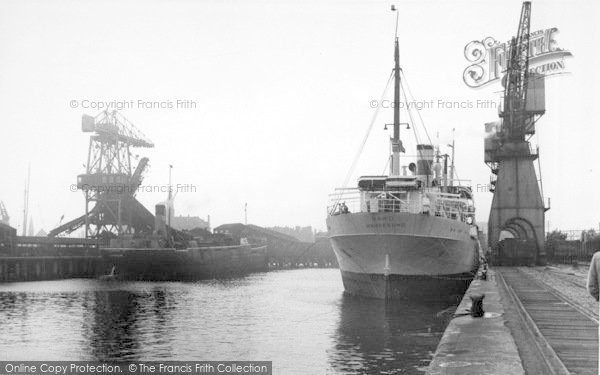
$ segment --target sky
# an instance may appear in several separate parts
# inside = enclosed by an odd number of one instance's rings
[[[55,228],[63,214],[66,221],[84,213],[84,193],[70,190],[86,164],[89,134],[81,131],[81,114],[98,115],[101,103],[133,103],[120,112],[156,144],[153,149],[135,149],[133,153],[151,158],[143,186],[166,187],[171,164],[173,185],[192,186],[177,193],[175,204],[176,215],[211,216],[211,226],[244,221],[244,203],[248,204],[248,223],[264,226],[309,226],[324,230],[329,193],[342,185],[375,111],[369,103],[379,98],[393,67],[394,14],[388,1],[264,1],[187,1],[14,1],[0,0],[0,108],[2,128],[0,199],[6,204],[13,226],[21,228],[27,170],[30,165],[30,210],[36,230]],[[505,41],[517,32],[521,1],[417,0],[396,2],[399,13],[399,36],[402,67],[415,99],[436,104],[419,112],[434,142],[448,144],[455,129],[457,171],[460,178],[470,180],[475,192],[478,221],[487,221],[492,194],[476,186],[489,183],[489,169],[483,162],[484,123],[497,120],[497,107],[460,109],[446,102],[500,101],[501,87],[498,82],[474,90],[463,82],[463,72],[469,64],[464,55],[465,44],[490,36]],[[546,79],[546,114],[538,121],[534,141],[539,144],[544,196],[551,199],[551,209],[545,216],[550,228],[570,230],[600,227],[600,196],[594,191],[600,180],[595,154],[600,140],[597,72],[600,4],[595,0],[533,1],[531,30],[558,27],[558,45],[574,54],[566,61],[566,73]],[[390,108],[381,110],[350,182],[353,186],[359,175],[381,174],[387,161],[390,133],[382,127],[393,120]],[[138,199],[149,209],[166,198],[166,193],[137,192]]]

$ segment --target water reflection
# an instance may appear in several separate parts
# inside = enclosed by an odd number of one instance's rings
[[[341,300],[339,325],[334,335],[335,347],[328,352],[330,365],[333,371],[344,374],[361,374],[365,373],[398,374],[422,373],[429,362],[436,347],[451,316],[452,307],[457,305],[457,296],[450,296],[445,301],[427,302],[386,301],[351,297],[344,295]]]
[[[172,324],[170,315],[177,306],[172,293],[161,288],[156,288],[148,292],[120,290],[101,291],[93,293],[93,300],[87,305],[86,310],[93,312],[93,319],[88,334],[92,357],[97,359],[106,360],[122,359],[127,360],[139,360],[144,347],[161,348],[158,357],[170,358],[171,353],[169,341]]]
[[[125,291],[104,291],[100,292],[95,292],[93,296],[92,306],[88,306],[88,310],[93,311],[93,320],[89,337],[93,357],[104,360],[120,358],[133,360],[140,345],[138,341],[138,336],[136,324],[141,312],[138,295]]]
[[[137,361],[158,359],[173,360],[272,360],[275,374],[313,374],[418,373],[429,361],[453,309],[444,314],[439,312],[457,304],[455,299],[433,303],[386,303],[380,300],[360,299],[343,296],[339,270],[304,269],[256,274],[237,279],[191,283],[105,283],[94,280],[69,280],[7,284],[0,284],[0,358],[7,360],[128,360]]]

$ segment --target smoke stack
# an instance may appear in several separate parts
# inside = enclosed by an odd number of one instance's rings
[[[166,205],[162,203],[155,205],[155,220],[154,235],[160,236],[166,238],[167,238],[166,217]]]
[[[422,181],[423,184],[428,185],[432,171],[432,166],[434,158],[434,149],[432,145],[426,144],[418,144],[417,147],[417,163],[416,174],[418,179]]]

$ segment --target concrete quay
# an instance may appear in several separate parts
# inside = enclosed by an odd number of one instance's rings
[[[428,375],[454,374],[598,374],[598,318],[585,303],[580,303],[569,293],[551,286],[530,275],[536,271],[517,267],[499,267],[488,270],[487,280],[474,280],[465,294],[442,338],[427,371]],[[483,306],[485,313],[483,317],[471,317],[471,296],[484,295]],[[548,277],[548,270],[537,271]],[[581,289],[581,285],[573,285],[577,289]]]
[[[506,317],[494,271],[489,269],[487,280],[474,280],[462,300],[456,311],[455,316],[446,329],[427,372],[429,375],[446,374],[525,374],[516,344],[510,330],[506,325]],[[483,318],[475,318],[470,316],[471,300],[470,295],[485,295],[483,303],[485,314]]]

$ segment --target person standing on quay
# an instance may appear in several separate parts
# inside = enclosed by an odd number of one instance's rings
[[[600,275],[600,252],[596,252],[593,256],[591,261],[589,270],[588,275],[587,285],[587,289],[590,295],[594,297],[598,302],[600,298],[600,279],[599,281]]]
[[[588,274],[587,289],[590,295],[592,295],[598,302],[600,298],[600,279],[600,252],[595,252],[590,263],[590,266]],[[600,369],[600,345],[599,347],[599,360],[598,365]],[[600,334],[600,325],[599,327],[599,336]]]

